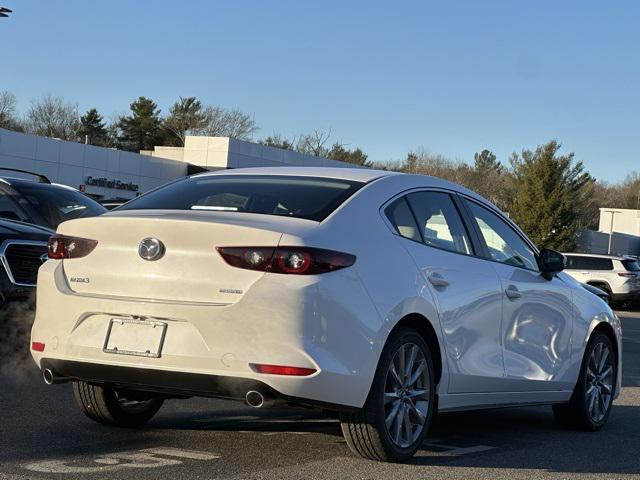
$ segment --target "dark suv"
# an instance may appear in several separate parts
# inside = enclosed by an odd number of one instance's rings
[[[39,266],[47,259],[47,241],[52,232],[47,228],[4,219],[0,219],[0,261],[2,268],[0,275],[0,305],[11,300],[28,297],[32,293],[36,283]]]
[[[32,293],[36,284],[38,268],[46,260],[47,244],[48,239],[55,231],[58,225],[64,221],[72,219],[99,215],[107,211],[104,207],[71,187],[53,184],[44,176],[25,171],[0,167],[0,261],[1,265],[0,280],[0,305],[9,300],[27,296]],[[1,175],[4,171],[34,176],[36,180],[32,180]]]

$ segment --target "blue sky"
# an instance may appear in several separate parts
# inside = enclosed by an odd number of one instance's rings
[[[0,20],[0,89],[15,92],[21,110],[27,109],[31,98],[52,92],[78,104],[81,110],[96,106],[107,118],[126,111],[130,102],[142,94],[155,99],[165,113],[178,96],[196,96],[205,102],[252,112],[261,128],[258,138],[277,132],[290,136],[322,127],[331,128],[336,139],[361,148],[374,160],[398,160],[417,147],[469,162],[475,152],[488,147],[505,163],[511,153],[556,138],[598,178],[618,182],[631,170],[640,170],[640,27],[640,1],[460,1],[456,2],[264,1],[154,1],[0,0],[0,4],[15,10],[11,18]]]

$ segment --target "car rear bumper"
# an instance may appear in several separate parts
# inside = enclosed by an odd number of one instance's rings
[[[359,408],[363,405],[368,394],[384,339],[382,323],[354,271],[349,269],[325,275],[305,278],[274,274],[269,278],[257,281],[237,303],[229,305],[178,304],[145,300],[78,295],[68,288],[60,261],[48,261],[41,267],[38,279],[36,316],[31,340],[45,344],[43,352],[31,351],[39,367],[60,369],[59,375],[100,383],[129,384],[133,387],[168,389],[177,394],[243,398],[245,392],[227,392],[225,385],[242,384],[240,391],[252,382],[267,386],[282,397],[300,399],[310,403],[321,403]],[[159,358],[108,352],[104,345],[113,318],[148,320],[167,324]],[[307,376],[294,376],[258,373],[251,364],[281,365],[315,369],[315,373]],[[148,383],[147,377],[159,379]]]
[[[169,397],[199,396],[235,400],[244,400],[248,391],[259,391],[267,398],[287,404],[322,408],[336,410],[353,410],[347,406],[290,396],[276,390],[263,381],[253,379],[184,372],[175,372],[145,368],[116,366],[93,363],[43,358],[41,362],[41,368],[50,370],[58,381],[83,381],[125,389],[155,393]]]

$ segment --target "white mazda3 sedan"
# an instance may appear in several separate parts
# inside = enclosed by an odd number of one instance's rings
[[[619,320],[605,303],[563,272],[564,256],[551,250],[540,250],[495,206],[471,191],[436,178],[365,169],[284,168],[242,169],[195,175],[158,188],[103,216],[63,222],[49,242],[49,260],[40,267],[37,288],[37,316],[32,332],[31,352],[47,383],[71,382],[80,409],[94,421],[131,427],[148,421],[168,398],[203,396],[244,400],[254,408],[277,404],[321,407],[339,413],[346,442],[355,453],[374,460],[399,461],[410,458],[422,444],[435,412],[550,403],[558,422],[576,428],[595,431],[605,424],[621,386],[621,329]]]

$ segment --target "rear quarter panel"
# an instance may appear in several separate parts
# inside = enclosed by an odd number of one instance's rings
[[[368,185],[337,210],[314,230],[302,236],[284,234],[280,245],[303,245],[316,246],[354,254],[357,258],[354,268],[364,289],[362,294],[367,296],[366,300],[344,298],[345,302],[366,303],[374,308],[363,308],[359,314],[359,322],[361,326],[361,344],[352,346],[353,352],[360,352],[352,360],[371,385],[380,355],[390,332],[400,320],[409,314],[417,313],[428,319],[436,333],[440,344],[443,349],[442,335],[437,310],[427,286],[414,261],[382,219],[379,208],[397,193],[419,186],[412,177],[401,175],[382,178]],[[448,373],[442,350],[441,359],[443,370],[439,389],[443,394],[442,386],[448,386]],[[339,308],[350,308],[347,304]]]

